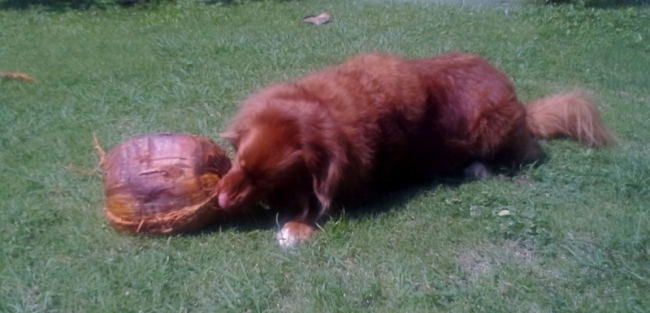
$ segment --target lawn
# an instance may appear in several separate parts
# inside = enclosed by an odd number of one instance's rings
[[[646,1],[585,1],[551,6],[526,2],[479,6],[448,5],[425,1],[337,0],[270,1],[162,1],[131,7],[114,6],[111,1],[0,0],[0,72],[25,72],[37,82],[0,78],[0,312],[581,312],[647,312],[650,307],[650,29],[650,8]],[[106,150],[136,135],[159,131],[187,132],[209,137],[226,147],[218,135],[241,100],[260,86],[293,78],[338,62],[355,53],[379,50],[420,57],[451,51],[467,51],[483,55],[511,75],[522,102],[581,85],[599,99],[603,117],[620,140],[617,145],[598,151],[564,139],[542,143],[551,158],[539,167],[522,169],[516,175],[469,182],[444,181],[392,192],[360,207],[346,208],[322,226],[322,231],[312,240],[293,250],[282,250],[274,240],[275,216],[260,216],[254,221],[217,225],[194,234],[167,236],[134,236],[115,232],[103,216],[103,186],[92,134]],[[301,25],[302,16],[328,11],[333,20],[323,26]]]

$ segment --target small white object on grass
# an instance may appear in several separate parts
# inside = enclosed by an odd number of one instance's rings
[[[276,234],[276,237],[280,246],[284,248],[290,248],[298,245],[308,239],[313,233],[315,229],[313,225],[306,223],[298,221],[290,221],[285,223],[281,230]]]
[[[289,228],[285,227],[284,227],[279,231],[277,232],[276,237],[280,246],[283,248],[291,248],[297,245],[301,242],[300,238],[291,232]]]
[[[308,16],[304,17],[302,21],[306,23],[310,23],[316,25],[321,25],[329,22],[330,18],[329,14],[325,12],[322,13],[316,16]]]
[[[496,214],[501,217],[508,216],[511,214],[509,210],[508,210],[505,209],[500,211]]]

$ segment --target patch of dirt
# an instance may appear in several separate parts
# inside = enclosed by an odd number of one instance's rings
[[[457,258],[456,261],[462,270],[467,273],[472,274],[482,274],[490,271],[493,265],[493,261],[491,257],[484,252],[486,251],[480,251],[483,249],[473,249],[462,252]]]
[[[462,271],[467,274],[467,279],[458,282],[463,285],[474,284],[482,275],[490,272],[496,267],[504,265],[505,263],[514,262],[518,264],[529,265],[533,265],[537,263],[535,256],[533,251],[513,241],[505,241],[500,245],[488,244],[463,251],[457,256],[456,261]]]

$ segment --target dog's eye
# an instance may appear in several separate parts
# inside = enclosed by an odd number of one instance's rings
[[[249,167],[248,169],[246,162],[243,161],[243,160],[238,162],[241,171],[245,177],[246,180],[252,185],[259,185],[259,181],[261,175],[255,171],[252,171]]]
[[[238,163],[239,166],[241,170],[248,179],[252,181],[256,180],[256,176],[258,176],[255,171],[252,171],[247,165],[247,164],[244,160],[240,160]]]

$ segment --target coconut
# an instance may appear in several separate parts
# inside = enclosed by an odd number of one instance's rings
[[[117,230],[140,234],[169,234],[194,230],[219,220],[220,212],[216,199],[218,182],[231,167],[231,162],[223,149],[210,139],[196,135],[175,133],[156,133],[133,138],[117,146],[102,156],[101,164],[105,191],[105,212],[111,225]]]

